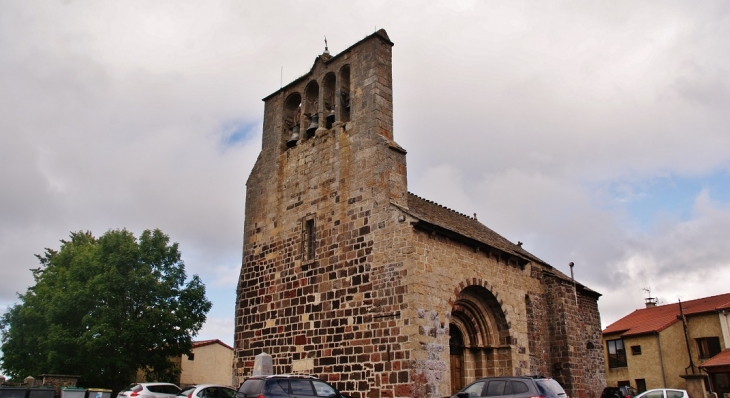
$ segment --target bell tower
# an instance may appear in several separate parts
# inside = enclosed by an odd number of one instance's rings
[[[407,206],[406,151],[393,141],[392,72],[392,43],[384,30],[379,30],[335,56],[326,52],[315,59],[310,71],[265,98],[262,148],[247,183],[242,267],[237,292],[235,339],[234,384],[251,374],[255,356],[263,352],[271,354],[275,373],[297,372],[338,375],[329,381],[343,391],[363,391],[375,385],[377,370],[369,355],[358,363],[357,354],[383,350],[381,369],[395,347],[386,337],[378,349],[379,330],[392,327],[379,319],[377,313],[399,311],[393,280],[399,273],[376,257],[387,248],[377,246],[395,214],[393,204]]]

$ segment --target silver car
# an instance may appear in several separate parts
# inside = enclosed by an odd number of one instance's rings
[[[653,390],[648,390],[636,396],[635,398],[689,398],[689,394],[686,390],[676,389],[651,389]]]
[[[196,385],[185,388],[177,395],[177,398],[234,398],[237,391],[231,387],[213,384],[199,384],[201,385]]]

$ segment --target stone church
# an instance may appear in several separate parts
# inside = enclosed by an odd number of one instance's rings
[[[315,374],[352,397],[447,397],[478,377],[494,375],[544,375],[557,379],[572,398],[598,398],[605,382],[597,292],[582,285],[476,220],[408,192],[406,151],[393,140],[392,43],[384,30],[377,31],[333,57],[327,50],[316,58],[310,71],[263,99],[265,103],[262,148],[247,182],[242,269],[237,290],[234,366],[234,381],[239,383],[252,372],[255,356],[263,352],[272,355],[274,372]]]

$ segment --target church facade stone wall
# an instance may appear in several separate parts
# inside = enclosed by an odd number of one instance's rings
[[[264,99],[265,107],[262,150],[248,180],[242,268],[237,291],[233,382],[239,383],[252,372],[254,357],[264,351],[272,356],[274,372],[315,374],[353,397],[445,397],[481,376],[543,374],[560,380],[571,397],[596,398],[605,384],[597,293],[577,283],[475,220],[407,192],[406,151],[393,140],[392,43],[382,29],[333,57],[326,53],[318,56],[310,72]]]

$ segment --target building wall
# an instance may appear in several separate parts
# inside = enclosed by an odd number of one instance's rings
[[[628,366],[623,375],[626,378],[620,379],[611,379],[611,385],[617,385],[618,381],[623,380],[628,380],[632,386],[637,387],[636,379],[644,379],[646,384],[646,389],[661,388],[665,387],[664,379],[661,369],[661,364],[667,365],[667,356],[663,351],[660,357],[659,346],[660,341],[655,334],[650,334],[623,339],[626,345],[627,357],[627,362]],[[635,355],[632,354],[631,346],[641,346],[641,355]]]
[[[695,315],[688,317],[688,333],[692,356],[695,365],[699,365],[709,358],[699,359],[699,348],[696,339],[698,338],[711,337],[718,337],[720,342],[720,349],[723,350],[727,348],[723,336],[723,332],[721,323],[717,313],[711,313],[707,314]]]
[[[187,355],[183,355],[180,362],[181,369],[180,382],[180,387],[197,384],[218,384],[232,386],[231,373],[233,361],[233,352],[230,348],[217,344],[209,344],[191,349],[194,356],[192,361]]]
[[[727,348],[730,347],[730,313],[723,310],[717,314],[720,326],[722,333],[722,341],[723,347]]]
[[[575,317],[580,329],[580,339],[576,342],[577,352],[572,363],[577,366],[575,384],[583,389],[576,396],[586,398],[598,398],[606,384],[606,372],[604,366],[598,365],[603,363],[604,347],[601,338],[601,322],[598,301],[593,297],[579,294]]]
[[[666,372],[667,388],[679,388],[684,389],[686,386],[686,381],[679,376],[685,374],[685,369],[689,364],[689,358],[685,341],[683,327],[681,322],[677,322],[672,325],[660,333],[660,337]]]

